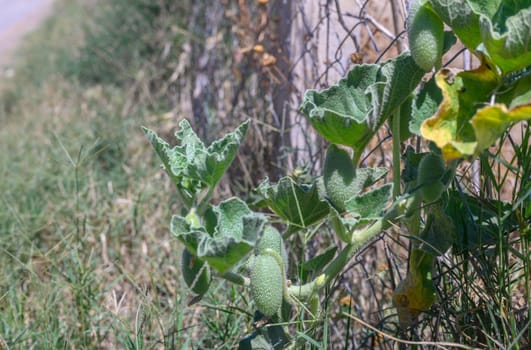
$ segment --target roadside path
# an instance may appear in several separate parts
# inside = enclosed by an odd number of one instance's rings
[[[12,58],[15,50],[23,37],[38,26],[50,13],[52,8],[53,0],[0,0],[0,68],[6,67]]]

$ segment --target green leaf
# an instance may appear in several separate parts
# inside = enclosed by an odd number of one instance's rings
[[[487,148],[491,145],[502,135],[512,122],[527,120],[531,119],[531,104],[529,103],[526,105],[521,105],[509,110],[505,105],[497,104],[480,109],[474,116],[471,121],[475,131],[475,136],[477,141],[476,148],[476,153]]]
[[[488,104],[492,94],[499,84],[499,78],[486,64],[473,71],[462,71],[455,76],[447,69],[441,70],[436,76],[436,83],[442,91],[443,99],[435,115],[425,120],[421,125],[420,131],[423,137],[435,143],[440,149],[445,160],[453,159],[468,155],[472,155],[480,151],[477,147],[477,141],[474,128],[470,122],[476,113],[478,108]]]
[[[423,121],[433,116],[437,111],[438,107],[442,100],[442,94],[441,90],[437,85],[434,76],[426,83],[422,84],[419,93],[415,95],[413,103],[411,107],[411,118],[409,126],[410,131],[416,135],[420,135],[420,127]]]
[[[324,268],[334,257],[338,247],[332,247],[323,253],[312,258],[306,261],[302,265],[302,269],[305,271],[319,272],[324,269]]]
[[[314,128],[326,139],[332,143],[345,145],[353,148],[358,156],[377,130],[396,108],[405,100],[421,79],[424,73],[414,62],[409,53],[404,53],[397,57],[380,64],[365,64],[356,66],[337,84],[321,92],[310,90],[306,92],[301,107],[301,111],[306,114]]]
[[[508,0],[468,0],[469,4],[475,13],[483,15],[487,17],[487,18],[491,18],[495,16],[499,9],[502,3],[508,4],[510,2],[514,2],[514,0],[506,1]],[[519,1],[521,0],[516,0]]]
[[[455,234],[456,230],[453,222],[448,215],[446,215],[442,209],[438,207],[433,207],[428,214],[426,225],[420,236],[420,241],[419,248],[426,252],[430,253],[434,256],[438,256],[442,255],[454,244],[456,236]]]
[[[274,315],[274,317],[270,324],[266,327],[257,328],[253,333],[248,335],[239,342],[238,350],[277,350],[284,349],[289,342],[289,336],[285,333],[283,325],[279,324],[273,324],[279,322]],[[262,320],[255,315],[254,322],[255,324]]]
[[[502,71],[505,74],[524,68],[531,62],[531,51],[529,48],[531,45],[531,7],[521,10],[513,16],[506,18],[505,24],[506,32],[500,32],[495,29],[501,26],[493,24],[489,18],[484,16],[480,17],[480,26],[483,43],[486,52],[490,58]],[[480,48],[481,52],[484,49]]]
[[[516,74],[517,78],[512,84],[513,89],[511,89],[507,95],[510,96],[508,102],[510,109],[520,105],[531,104],[531,65],[522,73],[522,75]]]
[[[298,184],[290,177],[283,177],[277,184],[271,185],[267,179],[259,185],[258,190],[261,193],[270,209],[290,224],[300,228],[307,227],[321,220],[327,216],[329,212],[329,204],[320,195],[316,181],[312,185]]]
[[[312,125],[324,138],[333,143],[345,145],[355,148],[361,148],[371,138],[373,133],[369,125],[367,117],[370,105],[365,92],[368,87],[376,82],[379,66],[371,63],[357,66],[349,72],[345,79],[340,80],[338,84],[320,92],[313,90],[306,91],[301,109],[309,119]]]
[[[221,139],[215,141],[207,148],[197,136],[186,119],[179,123],[181,129],[177,131],[175,135],[180,144],[172,148],[152,131],[146,128],[143,129],[148,139],[155,149],[162,161],[165,169],[168,173],[178,188],[182,187],[186,178],[190,179],[212,187],[216,185],[231,163],[248,128],[248,122],[244,122],[234,131],[226,135]]]
[[[469,250],[473,250],[486,245],[495,244],[498,240],[498,236],[501,231],[506,234],[518,229],[518,222],[509,203],[494,200],[478,199],[472,196],[456,191],[449,191],[449,198],[446,213],[452,220],[456,230],[454,246],[458,251]]]
[[[149,142],[151,143],[162,162],[164,168],[176,186],[180,188],[182,179],[186,176],[184,171],[186,167],[186,161],[185,157],[178,153],[175,153],[173,149],[170,148],[168,143],[162,139],[153,131],[142,126],[142,128]]]
[[[255,332],[250,335],[246,337],[239,342],[238,350],[274,350],[273,346],[267,339],[264,335]]]
[[[261,214],[252,212],[243,201],[237,198],[231,198],[212,208],[216,224],[213,234],[211,236],[204,227],[191,228],[184,217],[176,216],[172,217],[171,230],[172,234],[182,241],[189,250],[203,260],[207,261],[211,267],[223,273],[230,269],[252,250],[263,233],[266,218]]]
[[[358,217],[362,220],[376,220],[382,217],[382,213],[386,207],[392,195],[392,184],[387,184],[360,195],[356,195],[346,202],[346,211],[351,216]]]
[[[531,8],[527,0],[514,0],[510,1],[494,0],[430,0],[429,3],[442,20],[451,28],[469,50],[477,54],[482,53],[488,57],[488,61],[492,62],[498,66],[504,74],[523,68],[528,65],[531,59],[530,43],[531,21]]]
[[[398,56],[381,64],[381,68],[378,73],[377,82],[369,87],[369,96],[372,106],[371,113],[373,117],[368,119],[375,125],[381,125],[381,120],[386,119],[407,99],[410,94],[417,86],[424,75],[424,71],[416,65],[409,52],[405,52]]]
[[[468,49],[475,52],[476,48],[481,42],[481,36],[479,24],[479,15],[470,5],[469,0],[430,0],[428,2],[443,21],[450,27]]]

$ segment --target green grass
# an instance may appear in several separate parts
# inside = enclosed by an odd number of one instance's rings
[[[124,9],[125,1],[103,5],[93,17],[87,15],[94,10],[74,0],[57,3],[55,15],[37,32],[29,37],[20,53],[22,61],[15,68],[15,78],[4,86],[0,104],[0,179],[0,308],[0,335],[11,349],[99,349],[103,348],[144,349],[158,347],[169,349],[218,348],[237,339],[234,335],[250,316],[231,310],[206,309],[201,315],[185,307],[192,297],[181,284],[179,269],[179,246],[168,232],[169,218],[179,207],[168,182],[155,180],[163,178],[157,161],[140,128],[143,124],[160,129],[167,123],[156,115],[166,109],[167,101],[161,98],[154,100],[143,95],[141,89],[131,92],[132,70],[141,70],[152,47],[142,53],[144,42],[135,41],[137,48],[131,48],[131,28],[118,26],[121,19],[140,26],[162,25],[150,8],[149,18],[130,18],[145,14],[146,1],[137,1],[138,8],[128,8],[123,17],[117,16]],[[91,56],[111,39],[119,41],[124,47],[112,48],[123,55],[112,54],[119,64],[129,63],[130,71],[95,70],[104,66],[100,56]],[[96,21],[119,30],[105,37],[94,29]],[[205,296],[205,303],[229,305],[228,296]],[[139,86],[152,85],[151,67],[143,81],[135,81]],[[183,13],[173,12],[174,19],[165,19],[177,23]],[[215,320],[207,329],[202,320]],[[234,292],[234,301],[238,302],[240,293]],[[165,32],[166,39],[176,33]],[[162,44],[151,40],[152,45]]]
[[[189,307],[192,297],[182,282],[179,269],[181,247],[169,233],[170,217],[181,209],[175,193],[139,126],[145,125],[167,136],[179,122],[173,117],[169,122],[164,113],[173,107],[161,87],[174,68],[183,39],[172,26],[180,24],[186,14],[173,8],[175,1],[156,2],[145,0],[106,2],[96,10],[80,1],[59,0],[54,16],[25,41],[13,78],[1,88],[0,108],[0,336],[10,349],[233,349],[252,328],[252,303],[247,292],[226,282],[216,283],[200,302]],[[312,349],[358,344],[367,349],[386,339],[348,318],[338,316],[337,299],[345,295],[345,286],[357,287],[348,294],[363,301],[345,312],[381,321],[377,328],[395,336],[406,336],[412,340],[441,339],[493,349],[526,349],[530,340],[531,293],[530,230],[525,218],[531,195],[530,127],[522,126],[521,142],[511,145],[506,137],[502,142],[511,150],[511,160],[498,152],[482,158],[483,196],[509,200],[520,217],[521,230],[510,235],[500,232],[497,244],[439,259],[437,282],[441,302],[411,333],[400,333],[396,326],[396,314],[389,306],[393,274],[375,267],[386,258],[380,250],[368,271],[352,264],[321,302],[327,317],[306,325],[295,318],[291,326],[299,348]],[[320,232],[321,237],[313,250],[319,253],[334,243],[331,237]],[[305,259],[305,243],[294,240],[291,258]],[[386,238],[397,250],[390,257],[402,260],[406,249]],[[170,62],[162,59],[159,52],[171,41]],[[459,182],[464,187],[469,183],[465,178]],[[354,276],[359,283],[348,283]],[[472,170],[463,170],[463,178]]]

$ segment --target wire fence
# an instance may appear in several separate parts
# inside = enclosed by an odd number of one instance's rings
[[[310,129],[307,122],[298,110],[306,89],[324,89],[338,82],[355,64],[376,62],[395,55],[406,48],[403,35],[406,5],[403,1],[347,1],[343,0],[325,1],[276,1],[225,1],[217,2],[195,2],[190,9],[191,17],[186,31],[189,39],[179,60],[179,64],[172,77],[177,105],[176,118],[192,117],[203,138],[208,140],[245,119],[255,121],[245,149],[251,154],[240,161],[231,179],[237,178],[245,188],[255,186],[265,175],[274,180],[297,167],[305,164],[319,167],[323,148],[322,142]]]

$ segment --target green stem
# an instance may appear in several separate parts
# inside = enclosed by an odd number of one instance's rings
[[[358,168],[359,164],[358,165],[362,152],[363,148],[353,148],[353,163],[355,168]]]
[[[392,222],[399,218],[404,213],[408,214],[413,212],[419,203],[418,196],[414,195],[405,200],[396,201],[386,214],[385,216],[366,228],[356,231],[353,234],[351,243],[347,244],[335,259],[330,263],[322,274],[318,276],[312,281],[302,285],[293,285],[287,288],[289,294],[300,299],[307,299],[331,283],[343,269],[349,261],[368,241],[376,236],[386,229],[391,226]]]
[[[393,198],[397,198],[401,193],[400,189],[401,185],[400,180],[400,160],[401,162],[400,153],[401,153],[400,146],[400,105],[395,110],[392,122],[392,128],[393,150],[393,165],[392,169],[393,173]]]
[[[177,192],[178,196],[181,203],[183,203],[187,211],[191,208],[193,207],[193,198],[192,198],[185,193],[180,189],[178,187]]]
[[[211,199],[212,198],[215,186],[210,186],[207,193],[205,195],[201,200],[198,206],[198,207],[197,211],[200,216],[204,216],[206,210]]]
[[[220,276],[224,279],[236,284],[241,285],[246,287],[250,286],[250,279],[233,272],[227,272],[223,274]]]

